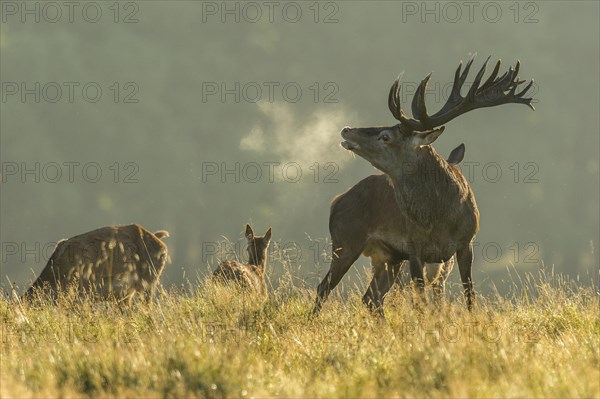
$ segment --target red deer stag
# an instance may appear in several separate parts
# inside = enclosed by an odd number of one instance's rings
[[[136,293],[145,293],[145,300],[150,300],[153,296],[168,257],[168,249],[162,239],[169,236],[168,231],[158,231],[153,233],[136,224],[104,227],[59,242],[41,274],[25,294],[24,298],[33,298],[38,290],[49,289],[53,300],[61,289],[67,289],[70,284],[77,284],[79,292],[88,294],[95,299],[106,299],[113,298],[130,303]]]
[[[265,279],[265,272],[267,260],[267,253],[271,238],[272,232],[271,228],[268,229],[264,236],[255,236],[251,226],[247,223],[246,228],[247,249],[249,258],[248,264],[235,261],[223,261],[213,273],[213,279],[219,282],[232,282],[240,287],[257,293],[261,295],[266,295],[267,291],[267,287]]]
[[[371,257],[373,276],[370,285],[363,297],[363,302],[373,311],[382,312],[383,299],[395,281],[402,287],[409,284],[404,273],[400,279],[400,271],[407,264],[390,244],[391,240],[385,240],[386,236],[403,234],[397,230],[403,227],[398,219],[401,212],[396,203],[392,185],[387,175],[371,175],[358,183],[345,192],[335,197],[331,205],[329,224],[330,235],[332,240],[332,270],[340,271],[343,275],[333,276],[334,280],[341,279],[360,255]],[[432,286],[436,300],[440,301],[443,296],[445,283],[453,267],[454,259],[452,258],[447,262],[426,264],[424,276]],[[463,160],[465,148],[463,143],[452,151],[448,159],[448,164],[458,164]],[[339,267],[333,265],[335,263],[343,263]]]
[[[386,247],[393,253],[395,263],[408,259],[410,266],[410,273],[420,297],[424,302],[424,287],[423,264],[447,262],[455,253],[468,309],[472,310],[474,293],[471,272],[473,257],[473,241],[479,227],[479,216],[473,192],[459,168],[450,164],[439,155],[431,145],[444,131],[444,124],[461,115],[472,110],[509,103],[526,104],[533,110],[532,99],[524,97],[532,85],[533,80],[517,93],[517,87],[526,81],[518,79],[520,61],[501,76],[497,77],[501,62],[497,62],[493,71],[487,80],[480,86],[489,58],[489,56],[465,96],[461,96],[461,89],[466,79],[474,58],[469,61],[461,74],[462,62],[457,68],[451,92],[446,104],[436,114],[428,115],[425,103],[425,92],[431,74],[427,75],[418,87],[412,102],[413,118],[408,117],[401,108],[399,78],[394,81],[388,96],[388,105],[392,114],[400,123],[390,127],[344,128],[341,132],[343,139],[342,146],[365,159],[389,177],[398,211],[389,217],[394,221],[395,227],[382,236],[373,238],[379,241],[378,247]],[[343,259],[333,261],[327,274],[319,285],[314,311],[318,313],[323,301],[338,283],[358,254],[348,252]],[[369,201],[380,200],[373,195],[368,197]],[[359,214],[347,216],[358,218]]]

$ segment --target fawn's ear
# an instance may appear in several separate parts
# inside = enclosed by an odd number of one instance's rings
[[[269,241],[271,240],[272,232],[271,226],[267,231],[264,236],[264,240]]]
[[[254,233],[250,225],[248,223],[246,226],[246,230],[245,235],[248,240],[252,240],[254,237]]]
[[[160,230],[155,232],[154,231],[154,235],[158,238],[160,239],[165,238],[170,236],[168,231],[164,230]]]

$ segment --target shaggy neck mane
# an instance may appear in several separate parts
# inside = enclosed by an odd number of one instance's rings
[[[460,188],[465,185],[457,175],[458,171],[450,165],[430,146],[423,146],[417,150],[416,156],[396,169],[390,177],[394,188],[395,196],[399,206],[405,210],[407,216],[418,226],[430,232],[439,220],[447,220],[448,213],[452,211],[453,203],[462,199],[468,191]]]

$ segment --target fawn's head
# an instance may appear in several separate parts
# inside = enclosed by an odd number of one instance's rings
[[[264,236],[256,236],[251,226],[247,223],[245,235],[248,243],[247,249],[249,258],[249,263],[260,267],[264,270],[266,263],[267,257],[267,253],[271,238],[272,230],[271,228],[268,229]]]
[[[518,60],[514,70],[511,66],[508,71],[501,76],[497,77],[500,66],[499,60],[492,73],[484,83],[480,86],[489,58],[488,58],[476,76],[466,96],[461,96],[461,89],[466,79],[474,57],[468,63],[461,74],[462,63],[458,66],[450,95],[445,105],[436,114],[428,115],[425,103],[425,92],[431,73],[419,85],[412,102],[412,119],[404,113],[401,106],[399,78],[394,81],[388,96],[388,106],[392,114],[400,123],[394,126],[380,127],[354,128],[346,127],[342,129],[341,134],[345,141],[341,143],[343,147],[357,154],[388,175],[392,174],[406,162],[414,162],[419,153],[420,148],[432,144],[444,130],[444,124],[465,113],[475,109],[495,106],[508,103],[516,103],[525,104],[534,109],[531,104],[532,98],[523,97],[533,84],[533,80],[522,90],[516,94],[517,87],[526,81],[518,79],[520,64]]]

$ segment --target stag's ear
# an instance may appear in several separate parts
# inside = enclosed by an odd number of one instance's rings
[[[267,231],[264,236],[264,240],[266,241],[270,241],[271,240],[272,232],[271,226]]]
[[[416,147],[427,145],[429,145],[435,141],[443,132],[445,128],[444,126],[441,127],[424,131],[414,131],[413,142]]]
[[[245,235],[248,240],[252,240],[254,238],[254,234],[253,230],[249,224],[246,225],[246,230]]]
[[[458,165],[463,160],[465,152],[465,147],[464,142],[454,149],[453,149],[447,160],[448,163],[454,165]]]

